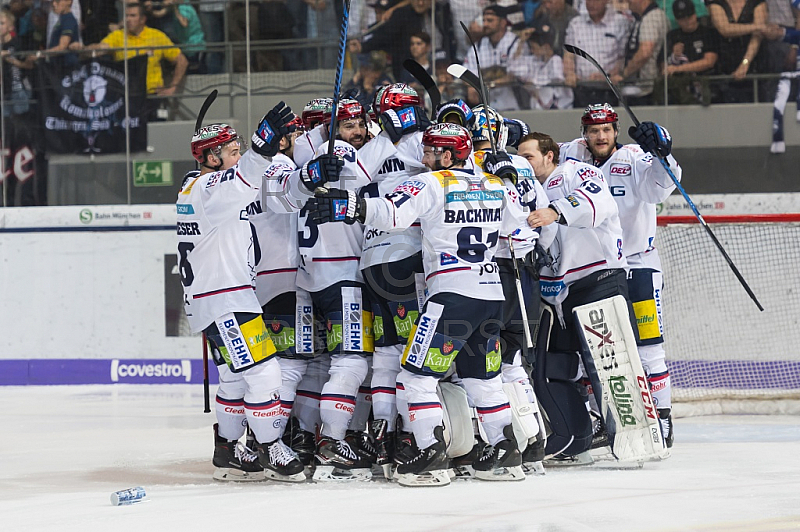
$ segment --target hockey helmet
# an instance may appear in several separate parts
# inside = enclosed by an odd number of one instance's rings
[[[382,92],[378,100],[378,106],[376,110],[378,114],[391,110],[398,110],[410,106],[421,106],[422,104],[420,97],[415,89],[404,83],[396,83],[387,86]]]
[[[194,134],[191,141],[191,151],[194,158],[201,164],[206,163],[207,150],[211,150],[219,157],[222,147],[232,142],[239,142],[240,146],[244,147],[244,141],[230,125],[222,123],[208,125],[200,128]]]
[[[436,111],[436,122],[442,123],[450,121],[455,118],[460,125],[469,128],[474,118],[472,110],[467,103],[460,99],[456,98],[440,104]]]
[[[373,98],[371,106],[372,113],[376,115],[379,114],[378,109],[381,96],[388,86],[389,85],[383,85],[378,87]]]
[[[306,130],[305,124],[301,116],[295,114],[293,119],[287,123],[287,126],[295,126],[295,130],[301,132]]]
[[[329,114],[333,104],[333,100],[330,98],[320,98],[309,101],[304,108],[301,118],[307,130],[313,129],[317,125],[323,122],[325,113]]]
[[[364,119],[366,125],[367,115],[362,105],[357,100],[347,99],[342,99],[337,106],[337,122],[339,123],[345,120],[356,118]],[[324,114],[324,124],[329,125],[331,121],[331,112],[329,111]]]
[[[582,134],[585,134],[587,127],[591,125],[605,124],[609,123],[613,124],[615,131],[618,129],[618,116],[614,109],[607,103],[603,103],[601,104],[590,104],[585,109],[581,119],[581,130]]]
[[[465,128],[459,125],[450,123],[443,123],[439,124],[435,124],[426,129],[423,135],[422,140],[422,145],[437,148],[447,148],[452,149],[456,160],[461,161],[465,161],[469,156],[472,151],[473,144],[470,132]]]
[[[483,104],[472,108],[472,111],[475,118],[470,126],[473,142],[482,141],[490,141],[489,132],[494,136],[495,145],[498,150],[504,150],[506,146],[508,137],[508,128],[504,122],[504,118],[494,109],[488,106],[488,120]]]

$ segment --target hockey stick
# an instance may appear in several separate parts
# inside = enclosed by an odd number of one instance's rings
[[[209,379],[208,356],[208,346],[206,334],[202,332],[203,350],[203,378],[204,400],[204,413],[210,413],[210,398]]]
[[[450,68],[461,65],[449,65],[448,72],[458,78],[462,79],[477,91],[482,104],[486,120],[486,125],[493,155],[497,155],[497,148],[491,128],[488,106],[488,93],[485,86],[480,66],[477,48],[467,28],[463,22],[459,22],[471,45],[475,56],[478,73],[477,77],[471,72],[462,66],[458,76]],[[515,285],[519,303],[523,325],[526,347],[530,349],[534,348],[522,287],[520,274],[513,245],[513,235],[508,235],[507,237],[515,279]],[[500,124],[496,124],[499,133]],[[477,88],[474,82],[477,78]]]
[[[340,93],[346,49],[347,35],[349,22],[350,0],[343,0],[343,10],[339,44],[339,51],[335,81],[332,108],[332,113],[328,144],[328,155],[333,155],[335,140],[335,133],[337,125],[338,106],[340,99]]]
[[[210,393],[208,361],[208,356],[207,339],[205,333],[202,334],[203,348],[203,383],[204,405],[204,413],[210,413]],[[206,114],[208,110],[215,100],[219,92],[215,88],[206,98],[201,107],[196,120],[194,132],[196,133],[201,127]]]
[[[435,82],[428,72],[416,61],[412,59],[406,59],[403,63],[404,68],[408,72],[423,86],[430,98],[432,103],[431,120],[435,117],[437,109],[441,102],[441,94]]]
[[[659,161],[676,186],[677,189],[686,201],[695,216],[722,255],[729,266],[747,293],[761,311],[765,310],[736,266],[703,217],[670,168],[664,157],[657,153],[651,152]],[[605,78],[607,83],[631,119],[635,126],[639,126],[640,122],[625,101],[619,90],[602,67],[593,57],[583,50],[572,45],[565,44],[563,49],[585,59],[594,65]]]

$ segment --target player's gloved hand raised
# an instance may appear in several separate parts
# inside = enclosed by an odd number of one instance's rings
[[[326,183],[338,181],[344,164],[343,159],[335,155],[324,154],[306,163],[301,169],[300,174],[301,183],[310,191],[313,192],[319,187],[323,187]]]
[[[488,153],[484,159],[484,170],[489,173],[493,174],[502,179],[509,179],[516,185],[518,177],[517,171],[513,164],[509,155],[504,152],[499,152],[496,154]]]
[[[458,124],[468,128],[470,127],[474,119],[474,115],[471,108],[463,100],[456,98],[440,104],[436,111],[436,121],[439,123],[451,122],[456,118]]]
[[[282,137],[294,131],[296,126],[288,126],[288,124],[294,117],[291,108],[282,101],[263,117],[251,139],[253,149],[260,155],[267,157],[273,157],[279,151],[280,141]]]
[[[431,123],[423,108],[418,106],[411,106],[396,110],[389,110],[379,115],[378,120],[382,130],[386,132],[393,143],[398,142],[404,135],[418,131],[423,131],[429,127]]]
[[[672,140],[668,131],[663,127],[653,122],[642,122],[637,127],[631,126],[628,131],[629,136],[639,144],[643,150],[661,157],[665,157],[670,154],[672,145]]]
[[[504,122],[508,130],[508,136],[507,145],[518,148],[520,140],[526,135],[530,134],[530,128],[526,123],[520,120],[516,119],[504,118]]]
[[[344,222],[348,224],[353,224],[357,221],[363,223],[366,216],[366,204],[364,198],[359,198],[355,192],[346,190],[318,188],[315,192],[315,197],[308,200],[306,204],[308,215],[315,223],[320,224],[331,222]]]

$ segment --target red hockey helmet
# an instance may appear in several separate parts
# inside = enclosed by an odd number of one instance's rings
[[[320,98],[318,99],[313,99],[307,103],[302,113],[301,118],[307,130],[313,129],[318,124],[323,122],[324,116],[326,113],[329,115],[334,101],[330,98]]]
[[[422,140],[422,145],[437,148],[449,148],[454,151],[455,159],[459,161],[465,161],[469,156],[472,151],[473,146],[470,131],[460,125],[449,123],[435,124],[426,129],[423,135]]]
[[[396,83],[386,87],[380,94],[376,111],[379,114],[391,110],[398,110],[405,107],[412,106],[422,106],[421,100],[416,90],[404,83]]]
[[[229,143],[236,141],[242,143],[242,140],[237,133],[234,128],[227,124],[221,123],[209,125],[202,127],[195,132],[191,141],[191,151],[193,156],[200,164],[204,164],[206,160],[207,150],[212,149],[218,155],[222,147]]]
[[[341,122],[345,120],[356,118],[360,118],[364,119],[366,124],[367,115],[362,105],[358,101],[350,99],[344,99],[339,102],[337,109],[337,122]],[[331,112],[329,111],[324,114],[324,124],[330,124],[331,120]]]
[[[581,129],[584,134],[589,125],[605,124],[610,123],[614,124],[614,129],[617,130],[618,116],[614,109],[607,103],[601,104],[590,104],[585,109],[581,119]]]
[[[388,85],[383,85],[378,87],[373,98],[371,106],[372,113],[376,115],[379,114],[379,105],[380,99],[384,91],[387,89]]]
[[[296,131],[305,131],[306,128],[303,119],[299,116],[294,114],[294,118],[289,122],[288,122],[287,126],[295,126]]]

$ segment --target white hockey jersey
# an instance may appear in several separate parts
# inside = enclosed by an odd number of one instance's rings
[[[387,197],[367,199],[367,224],[386,230],[409,227],[419,218],[423,237],[423,259],[428,296],[443,292],[459,294],[470,298],[488,300],[503,300],[503,293],[497,265],[493,258],[501,234],[512,234],[519,229],[527,227],[527,215],[522,211],[517,194],[510,191],[502,181],[495,176],[462,168],[452,168],[444,171],[422,173],[402,183]]]
[[[261,178],[271,161],[250,150],[244,154],[237,165],[228,170],[210,173],[200,176],[198,172],[190,173],[179,191],[177,202],[178,261],[184,292],[184,305],[190,327],[194,333],[200,332],[222,315],[233,312],[251,312],[261,314],[261,309],[254,289],[255,265],[260,251],[254,238],[255,232],[249,220],[249,214],[254,212],[260,194]]]
[[[401,183],[414,176],[427,171],[427,167],[421,162],[423,153],[421,140],[423,132],[405,135],[395,146],[397,152],[384,160],[372,184],[361,188],[360,195],[364,197],[382,197],[392,192]],[[415,222],[409,228],[386,231],[370,226],[365,227],[363,247],[360,266],[362,270],[378,264],[399,261],[421,251],[422,239],[419,222]],[[372,143],[388,140],[384,132],[359,150],[359,156],[374,157],[372,153],[365,153]]]
[[[549,201],[541,185],[535,177],[533,169],[526,159],[515,154],[508,154],[518,174],[518,179],[515,189],[520,198],[520,204],[526,214],[534,210],[547,207]],[[535,248],[537,241],[545,248],[549,247],[555,236],[557,228],[552,225],[536,229],[524,228],[519,234],[512,236],[513,240],[515,255],[518,259],[522,259]],[[508,243],[508,235],[501,235],[495,256],[499,258],[510,259],[511,255]],[[473,152],[475,162],[482,168],[487,151],[481,150]],[[512,183],[506,182],[507,187],[513,187]]]
[[[297,221],[299,208],[286,198],[284,188],[290,174],[297,169],[292,159],[278,152],[264,174],[261,189],[261,199],[255,203],[255,213],[249,216],[262,251],[255,267],[256,275],[255,285],[257,298],[261,307],[282,293],[295,291],[297,270],[299,259],[297,240]]]
[[[655,248],[656,226],[656,204],[663,202],[675,190],[675,185],[661,164],[652,154],[644,152],[637,143],[621,146],[599,167],[603,172],[612,195],[617,202],[625,247],[624,251],[627,257],[630,267],[644,266],[645,261],[660,270],[660,263],[653,252]],[[595,163],[584,139],[576,139],[561,146],[561,159],[574,158],[591,164]],[[667,161],[673,173],[679,181],[682,175],[682,170],[672,155],[668,155]]]
[[[542,269],[540,279],[541,296],[560,310],[560,303],[568,296],[570,284],[598,270],[617,268],[627,269],[627,262],[623,250],[623,237],[616,203],[601,172],[592,166],[570,159],[557,167],[545,181],[543,186],[551,204],[555,205],[565,218],[566,225],[557,224],[557,233],[550,247],[551,262]]]
[[[297,278],[297,286],[310,292],[316,292],[342,281],[354,281],[363,282],[359,267],[362,248],[364,227],[360,224],[327,224],[317,225],[308,216],[304,207],[300,212],[298,223],[298,242],[300,261]],[[329,183],[331,187],[358,192],[361,187],[369,185],[378,171],[380,162],[395,153],[395,148],[389,139],[379,136],[364,145],[361,150],[357,150],[350,144],[337,139],[335,143],[334,153],[344,159],[344,165],[338,182]],[[303,185],[299,183],[299,169],[289,177],[290,184],[288,194],[293,202],[299,198],[291,197],[294,190],[302,190]],[[318,147],[317,155],[327,151],[327,142]]]

